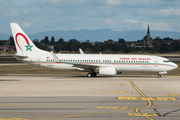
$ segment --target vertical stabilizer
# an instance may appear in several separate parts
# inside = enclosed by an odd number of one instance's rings
[[[16,46],[17,54],[20,55],[27,55],[25,56],[33,55],[44,52],[46,51],[43,51],[37,48],[34,44],[25,33],[19,26],[17,23],[10,23],[11,28],[14,40],[15,46]]]

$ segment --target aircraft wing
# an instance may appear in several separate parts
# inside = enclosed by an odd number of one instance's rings
[[[91,69],[95,69],[99,67],[100,67],[100,65],[96,65],[92,64],[94,65],[90,64],[80,64],[76,63],[78,64],[73,64],[74,67],[82,68],[83,69],[87,69],[85,70],[89,69],[87,70]]]
[[[76,67],[86,70],[90,70],[88,69],[92,70],[90,69],[95,69],[101,66],[98,64],[97,65],[95,64],[91,65],[93,64],[86,64],[78,63],[64,62],[60,61],[57,56],[52,52],[54,51],[51,51],[51,53],[55,61],[55,62],[60,63],[71,64],[75,67]]]

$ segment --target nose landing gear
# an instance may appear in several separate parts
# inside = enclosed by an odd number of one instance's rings
[[[162,74],[167,74],[167,71],[162,71],[164,72],[159,72],[158,76],[160,79],[161,75]]]
[[[161,78],[161,74],[158,74],[158,78]]]

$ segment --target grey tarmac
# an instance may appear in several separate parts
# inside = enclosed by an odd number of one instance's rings
[[[122,76],[108,77],[100,76],[92,78],[88,78],[85,76],[67,76],[55,75],[57,76],[49,75],[0,75],[0,120],[58,120],[63,119],[71,120],[69,119],[80,120],[110,120],[157,120],[176,120],[180,119],[180,86],[180,78],[177,76],[163,76],[162,78],[158,78],[155,76]]]

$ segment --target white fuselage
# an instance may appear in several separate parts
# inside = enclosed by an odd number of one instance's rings
[[[163,72],[171,70],[177,68],[177,66],[175,63],[171,62],[167,59],[162,57],[147,55],[119,55],[99,54],[56,54],[56,55],[61,62],[59,63],[55,62],[54,59],[51,54],[51,53],[46,52],[48,53],[42,55],[30,56],[26,59],[25,59],[22,61],[30,64],[34,64],[40,66],[57,69],[70,70],[75,70],[90,71],[90,69],[88,69],[88,66],[86,69],[79,67],[80,65],[90,65],[102,67],[105,66],[112,66],[116,68],[118,72],[127,71],[142,71],[159,72]],[[78,66],[78,67],[74,66],[74,64],[78,64]]]

